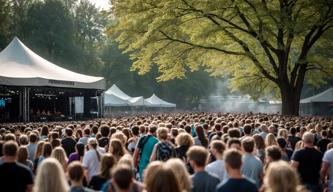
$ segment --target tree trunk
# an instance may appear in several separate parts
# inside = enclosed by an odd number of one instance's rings
[[[301,94],[300,91],[302,89],[298,89],[290,88],[290,86],[285,85],[280,87],[281,96],[282,100],[282,115],[286,115],[297,116],[299,115],[299,111],[300,95]]]

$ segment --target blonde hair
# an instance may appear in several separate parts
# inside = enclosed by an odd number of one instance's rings
[[[157,137],[160,139],[167,139],[168,137],[168,129],[163,127],[161,127],[157,129]]]
[[[69,191],[69,187],[63,170],[58,160],[57,160],[53,158],[48,158],[44,160],[43,160],[41,164],[38,168],[37,170],[36,181],[33,188],[33,192],[67,192]]]
[[[301,140],[297,142],[295,146],[295,151],[302,149],[304,146],[304,142]]]
[[[39,141],[37,144],[36,151],[34,156],[34,160],[35,159],[39,158],[42,154],[43,147],[45,142],[43,141]]]
[[[178,135],[175,140],[176,140],[176,142],[178,146],[185,146],[189,147],[193,145],[194,141],[193,142],[193,137],[189,134],[185,132],[183,133],[178,134]]]
[[[268,192],[306,192],[305,187],[300,184],[299,176],[298,175],[295,169],[292,168],[287,162],[283,161],[279,161],[275,162],[271,162],[269,166],[266,174],[264,180],[265,191]]]
[[[65,172],[67,168],[67,164],[68,160],[65,152],[63,148],[61,147],[58,147],[54,148],[54,149],[51,154],[51,158],[52,157],[58,160],[62,167]]]
[[[277,142],[275,137],[272,133],[268,133],[270,134],[267,134],[265,141],[265,146],[267,147],[273,145],[277,145]]]
[[[288,137],[288,131],[287,130],[283,128],[284,129],[279,129],[278,133],[278,137],[282,137],[286,139],[287,141]]]
[[[191,191],[192,181],[191,183],[191,178],[189,174],[186,169],[184,162],[179,159],[173,158],[174,159],[170,159],[165,163],[166,167],[171,169],[174,173],[176,175],[176,179],[178,180],[181,187],[183,191]]]
[[[130,154],[126,154],[120,158],[118,162],[118,165],[125,164],[127,165],[132,169],[136,168],[134,166],[133,158]]]
[[[111,137],[111,139],[118,139],[123,143],[121,144],[126,145],[127,141],[127,136],[121,132],[118,132],[114,133]]]

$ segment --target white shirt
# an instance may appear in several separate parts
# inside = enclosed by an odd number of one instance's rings
[[[330,177],[329,178],[329,182],[328,187],[329,185],[329,191],[333,191],[333,176],[332,178],[333,174],[333,149],[329,149],[331,150],[326,151],[323,157],[323,162],[327,162],[329,165],[329,173]]]
[[[206,169],[206,171],[212,174],[217,176],[220,180],[220,181],[224,181],[228,179],[228,176],[226,170],[224,166],[224,160],[217,160],[207,165],[205,169]]]
[[[84,154],[82,163],[85,168],[87,169],[88,173],[88,179],[87,177],[88,182],[89,182],[93,175],[97,175],[99,172],[100,161],[99,161],[95,150],[89,150]],[[100,155],[100,159],[102,159],[102,155]]]

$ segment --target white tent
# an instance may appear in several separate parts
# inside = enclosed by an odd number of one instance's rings
[[[131,97],[125,93],[114,84],[105,92],[105,96],[104,101],[106,106],[144,106],[144,99],[142,96],[138,97]]]
[[[333,88],[330,88],[318,94],[301,100],[300,103],[306,103],[323,102],[333,102]]]
[[[40,86],[63,87],[75,88],[98,89],[104,89],[105,83],[103,77],[97,77],[85,75],[73,72],[66,69],[60,67],[46,60],[35,53],[23,44],[19,39],[15,37],[11,42],[0,54],[0,85],[17,86]]]
[[[145,99],[145,106],[150,107],[176,107],[176,104],[170,103],[163,100],[158,97],[154,94],[149,98]]]

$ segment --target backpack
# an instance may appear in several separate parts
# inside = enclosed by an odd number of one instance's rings
[[[166,161],[171,158],[176,156],[175,150],[171,143],[168,142],[168,143],[161,142],[157,144],[156,153],[156,160],[165,161]]]

